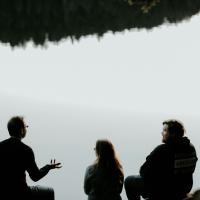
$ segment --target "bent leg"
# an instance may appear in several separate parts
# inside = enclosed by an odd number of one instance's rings
[[[40,186],[31,186],[29,187],[31,191],[31,198],[32,196],[31,200],[54,200],[54,192],[53,188]]]
[[[142,177],[138,175],[139,176],[128,176],[125,180],[125,189],[128,200],[140,200],[140,196],[142,196],[145,192],[144,181]]]

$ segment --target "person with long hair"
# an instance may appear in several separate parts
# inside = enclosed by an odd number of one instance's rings
[[[91,165],[87,167],[85,174],[84,183],[84,190],[85,192],[88,196],[88,200],[121,200],[121,198],[120,194],[122,190],[123,187],[124,177],[122,166],[116,155],[113,144],[108,140],[97,140],[95,149],[94,149],[96,154],[96,158],[95,162]]]

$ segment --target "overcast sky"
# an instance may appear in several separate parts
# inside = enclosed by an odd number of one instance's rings
[[[8,46],[0,44],[0,95],[15,95],[23,97],[27,97],[36,100],[55,102],[61,102],[65,104],[77,104],[118,109],[140,111],[138,112],[174,113],[194,115],[199,115],[200,91],[199,93],[200,77],[199,61],[200,43],[199,39],[200,31],[200,16],[195,16],[189,21],[184,22],[178,25],[167,25],[148,31],[137,31],[133,30],[115,34],[107,33],[99,40],[94,36],[90,36],[73,43],[69,40],[65,40],[57,44],[49,44],[47,48],[34,47],[29,43],[26,48],[18,48],[12,49]]]

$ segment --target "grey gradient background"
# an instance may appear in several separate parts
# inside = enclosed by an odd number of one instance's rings
[[[42,166],[54,158],[62,162],[63,168],[52,171],[46,177],[37,183],[34,183],[28,179],[29,184],[40,184],[55,187],[56,199],[61,200],[88,199],[83,190],[83,179],[86,166],[92,163],[95,158],[93,148],[97,139],[102,138],[111,139],[115,146],[120,159],[124,167],[125,176],[132,174],[137,174],[140,166],[144,161],[147,155],[161,140],[162,121],[169,118],[178,118],[185,124],[188,136],[196,147],[198,155],[200,153],[199,142],[200,124],[199,126],[200,114],[199,104],[200,100],[199,86],[200,84],[199,73],[200,30],[199,26],[200,16],[195,16],[190,20],[177,25],[167,25],[156,28],[151,31],[127,31],[115,34],[108,33],[99,40],[95,37],[90,36],[72,44],[70,40],[63,41],[57,44],[49,44],[47,48],[35,47],[30,43],[24,48],[11,49],[8,45],[0,45],[0,139],[2,140],[8,137],[6,126],[8,119],[14,115],[23,115],[29,127],[27,136],[23,141],[33,148],[38,165]],[[194,178],[194,190],[200,186],[200,171],[198,163]],[[127,199],[123,189],[123,199]]]

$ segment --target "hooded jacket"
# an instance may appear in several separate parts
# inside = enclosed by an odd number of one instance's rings
[[[157,146],[150,154],[146,159],[145,163],[141,166],[140,170],[140,174],[144,179],[145,185],[150,197],[151,196],[155,199],[172,199],[172,197],[176,198],[180,198],[184,197],[188,193],[189,193],[192,187],[193,183],[193,177],[192,175],[194,171],[196,166],[197,158],[196,152],[194,146],[190,142],[190,141],[187,137],[183,137],[177,141],[170,141],[164,144]]]

